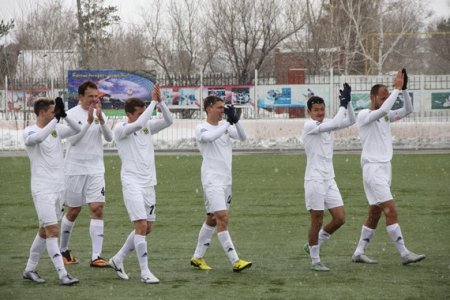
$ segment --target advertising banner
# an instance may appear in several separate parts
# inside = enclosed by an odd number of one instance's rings
[[[155,80],[150,74],[143,72],[136,72],[116,70],[70,70],[68,73],[68,105],[69,109],[77,105],[78,101],[78,87],[84,82],[90,80],[97,84],[103,109],[106,115],[116,115],[120,116],[124,115],[124,103],[126,99],[133,97],[139,98],[148,103],[151,99],[151,92],[154,86]]]

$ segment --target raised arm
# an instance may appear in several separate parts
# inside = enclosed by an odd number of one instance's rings
[[[213,130],[209,130],[205,128],[201,128],[197,133],[197,138],[198,142],[205,143],[212,142],[221,137],[227,130],[230,126],[231,125],[227,122],[223,122],[222,124]]]
[[[321,122],[315,122],[310,124],[315,124],[315,126],[308,126],[304,128],[305,134],[318,134],[322,132],[327,132],[335,130],[340,128],[340,126],[344,119],[345,115],[345,108],[341,106],[338,111],[334,118],[328,121],[320,123]]]
[[[347,113],[346,117],[341,124],[340,128],[344,128],[354,124],[356,122],[356,118],[352,107],[351,103],[349,103],[347,109]]]
[[[378,109],[373,110],[369,113],[365,119],[362,124],[367,123],[369,123],[377,120],[383,117],[389,113],[393,106],[404,83],[404,75],[401,70],[399,70],[394,80],[394,89],[389,96]]]
[[[68,126],[62,124],[58,124],[57,127],[56,127],[62,139],[76,134],[80,132],[81,131],[81,127],[73,120],[69,117],[65,117],[64,119]]]
[[[154,100],[152,100],[150,104],[146,109],[139,117],[136,121],[132,123],[128,123],[123,127],[122,134],[119,138],[122,138],[142,129],[151,118],[154,109],[155,109],[156,105],[158,102]]]
[[[84,126],[83,125],[79,133],[73,136],[68,139],[69,143],[74,146],[80,141],[87,131],[92,123],[94,119],[94,104],[89,105],[87,122]]]
[[[399,120],[405,117],[413,112],[413,108],[411,100],[409,95],[407,91],[402,91],[404,100],[403,107],[396,110],[391,110],[389,113],[390,122],[394,122]]]
[[[392,111],[390,111],[389,115],[391,123],[392,122],[394,122],[402,118],[403,118],[413,112],[413,108],[412,104],[411,99],[407,90],[408,77],[406,71],[406,69],[403,69],[402,71],[404,78],[402,89],[403,101],[404,99],[403,107],[399,109]]]
[[[152,134],[155,134],[160,131],[168,127],[173,124],[173,118],[171,113],[165,102],[161,101],[159,104],[162,112],[163,118],[164,119],[152,120],[150,122],[150,130]]]
[[[111,142],[113,138],[113,134],[111,130],[106,123],[106,116],[102,111],[101,101],[99,100],[98,100],[95,105],[95,109],[96,115],[99,121],[100,125],[101,131],[104,137],[107,142]]]
[[[38,132],[29,131],[26,137],[24,132],[24,142],[26,146],[30,146],[38,144],[44,141],[48,136],[55,128],[58,121],[55,117],[54,119],[47,124],[43,129]]]
[[[236,123],[235,122],[234,126],[229,127],[229,131],[230,135],[231,138],[236,139],[242,141],[246,140],[246,135],[244,130],[240,122]]]
[[[391,92],[391,93],[389,97],[384,102],[379,109],[371,111],[368,115],[367,122],[372,122],[377,120],[381,118],[389,113],[397,98],[400,91],[401,90],[395,89]]]

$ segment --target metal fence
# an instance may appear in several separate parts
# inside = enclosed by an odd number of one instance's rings
[[[392,124],[392,130],[394,138],[394,147],[404,149],[450,149],[450,111],[448,112],[436,112],[414,113],[404,119]],[[290,119],[287,115],[282,118],[246,118],[243,111],[241,122],[247,133],[247,140],[243,142],[236,142],[235,147],[240,149],[257,150],[274,150],[303,149],[302,135],[305,118]],[[175,118],[173,125],[154,136],[155,149],[162,150],[182,151],[187,150],[191,151],[196,149],[194,136],[196,127],[199,123],[204,121],[204,116],[194,119],[187,119]],[[23,120],[20,115],[13,119],[0,118],[0,151],[20,151],[24,149],[22,133],[25,126],[34,123],[34,116],[29,120]],[[355,126],[335,132],[335,148],[345,150],[356,150],[360,148],[359,138]],[[107,123],[113,129],[115,124],[125,119],[118,117],[109,117]],[[110,149],[115,149],[114,141],[110,143],[104,142],[105,148]]]
[[[358,88],[353,90],[369,90],[373,85],[378,83],[385,84],[389,86],[392,84],[393,75],[372,75],[368,76],[362,75],[317,75],[305,74],[300,81],[295,79],[291,83],[286,74],[268,73],[258,73],[257,78],[254,75],[251,79],[244,81],[240,80],[235,74],[220,73],[200,74],[194,73],[192,74],[173,74],[169,76],[161,74],[156,75],[155,78],[161,85],[169,87],[174,86],[198,86],[202,85],[206,86],[241,85],[254,85],[256,81],[261,85],[288,84],[306,84],[329,84],[335,82],[345,81]],[[46,88],[47,89],[67,90],[67,85],[66,78],[56,78],[52,79],[36,78],[14,79],[8,79],[8,89],[17,90]],[[411,75],[409,77],[409,89],[450,89],[450,75]],[[5,82],[0,82],[0,91],[5,89]]]
[[[395,146],[405,148],[450,148],[450,109],[431,109],[420,103],[420,97],[426,95],[429,104],[432,100],[430,94],[433,90],[450,96],[450,75],[409,75],[409,89],[418,95],[419,99],[414,99],[415,112],[399,122],[392,125],[396,135]],[[248,141],[236,144],[243,149],[302,149],[301,136],[305,114],[300,118],[292,115],[289,109],[276,112],[251,106],[238,108],[242,121],[248,132]],[[184,149],[191,150],[196,148],[193,135],[197,124],[205,119],[205,113],[200,109],[181,110],[172,109],[175,121],[171,127],[155,136],[156,149]],[[22,134],[25,127],[34,123],[34,116],[30,104],[26,110],[0,109],[0,151],[11,150],[24,150]],[[329,87],[333,94],[329,98],[334,98],[343,82],[349,82],[353,92],[368,91],[375,83],[382,83],[388,86],[392,85],[392,76],[342,76],[308,75],[304,77],[306,85],[323,85]],[[163,86],[201,86],[212,85],[217,86],[241,84],[236,77],[229,74],[208,74],[201,77],[198,73],[189,75],[175,75],[169,78],[162,76],[155,77]],[[48,97],[65,96],[67,86],[65,80],[55,80],[32,79],[28,80],[9,80],[8,90],[45,90]],[[338,148],[349,149],[355,149],[359,147],[359,143],[356,132],[352,129],[336,133],[338,139],[336,143]],[[252,84],[263,85],[274,84],[281,79],[275,74],[259,74]],[[108,123],[112,128],[123,117],[108,117]],[[327,107],[327,116],[334,115],[337,109],[336,105]],[[105,143],[105,147],[115,149],[114,143]],[[0,90],[5,89],[3,85]]]

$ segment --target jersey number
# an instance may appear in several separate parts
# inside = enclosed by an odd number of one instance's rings
[[[103,196],[105,196],[105,190],[104,186],[101,190],[102,197]]]
[[[154,211],[155,207],[155,205],[151,205],[150,208],[149,216],[150,215],[152,215]]]

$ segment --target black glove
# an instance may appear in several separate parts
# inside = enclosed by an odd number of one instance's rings
[[[65,118],[67,115],[65,111],[65,108],[64,103],[61,97],[57,97],[55,100],[55,106],[54,110],[55,114],[55,117],[58,121],[59,123],[60,119],[61,118]]]
[[[344,83],[343,87],[345,88],[343,90],[339,90],[340,94],[339,96],[340,102],[340,106],[345,107],[343,108],[347,109],[348,104],[351,100],[351,88],[349,84],[348,83]]]
[[[227,117],[227,121],[232,125],[237,123],[239,121],[239,117],[237,114],[235,109],[233,105],[229,105],[223,109]]]
[[[402,90],[406,90],[407,89],[408,77],[406,71],[405,67],[404,69],[403,67],[402,72],[404,76],[404,80],[402,88]]]

